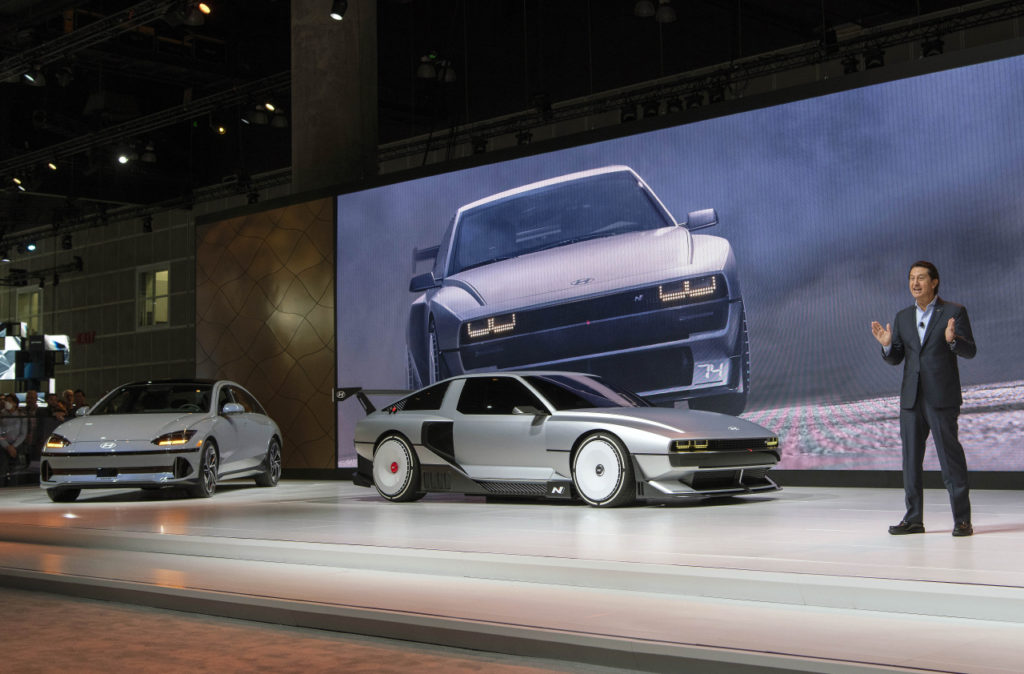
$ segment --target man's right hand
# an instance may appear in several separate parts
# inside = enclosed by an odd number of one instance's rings
[[[876,339],[882,346],[883,348],[887,348],[891,345],[892,339],[891,324],[887,323],[884,327],[877,321],[873,321],[871,324],[872,333]]]

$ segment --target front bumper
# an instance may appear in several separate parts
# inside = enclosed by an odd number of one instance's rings
[[[40,464],[40,486],[47,489],[57,487],[80,488],[105,488],[179,485],[194,482],[198,477],[201,448],[194,446],[175,448],[124,447],[114,451],[103,451],[96,448],[73,445],[63,449],[45,450],[42,454]]]
[[[723,300],[559,326],[533,332],[486,340],[478,344],[461,344],[457,351],[441,352],[449,371],[455,373],[487,370],[524,369],[563,370],[599,375],[653,400],[672,400],[716,393],[736,388],[743,379],[738,376],[742,358],[742,301]]]
[[[715,452],[703,454],[666,454],[634,455],[634,462],[638,472],[638,483],[654,488],[640,495],[653,496],[659,494],[674,496],[746,493],[779,490],[779,486],[767,476],[768,471],[776,465],[779,459],[778,454],[772,451],[755,451]]]

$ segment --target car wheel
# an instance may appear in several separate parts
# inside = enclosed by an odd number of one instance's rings
[[[583,440],[573,459],[572,466],[572,477],[574,486],[580,497],[590,505],[604,507],[614,507],[626,505],[635,499],[635,491],[632,462],[628,453],[620,441],[612,435],[605,433],[594,433]]]
[[[273,487],[277,485],[280,479],[282,470],[282,460],[280,442],[274,437],[270,442],[263,464],[264,472],[254,477],[257,486],[262,487]]]
[[[52,502],[63,503],[72,502],[76,500],[80,494],[81,489],[77,488],[49,488],[45,491]]]
[[[190,495],[196,498],[208,498],[216,492],[219,464],[217,445],[208,439],[204,444],[200,456],[200,464],[198,472],[198,481],[189,490]]]
[[[423,496],[419,490],[419,464],[415,453],[409,443],[402,437],[396,434],[384,436],[375,446],[373,458],[373,482],[378,492],[386,499],[398,502],[406,502],[415,500]]]
[[[411,349],[407,346],[407,388],[410,390],[418,390],[419,388],[423,388],[422,380],[414,359]]]
[[[749,355],[749,346],[745,310],[741,315],[742,343],[740,362],[740,376],[742,383],[741,391],[698,398],[689,401],[689,409],[712,411],[734,416],[739,416],[745,411],[747,404],[750,378]]]
[[[431,319],[428,334],[429,357],[428,366],[428,375],[430,379],[429,383],[432,384],[441,380],[444,378],[441,371],[441,355],[433,319]]]

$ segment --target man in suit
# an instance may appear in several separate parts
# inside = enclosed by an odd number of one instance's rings
[[[884,361],[894,365],[904,362],[900,401],[900,426],[906,513],[900,523],[889,527],[889,533],[895,535],[924,533],[922,472],[926,438],[932,432],[944,482],[949,493],[954,522],[953,536],[969,536],[973,534],[966,462],[963,449],[958,439],[958,420],[962,397],[957,357],[973,358],[976,350],[966,308],[938,297],[939,274],[934,264],[919,260],[912,265],[909,274],[909,288],[916,303],[898,312],[892,325],[871,322],[872,333],[882,347]]]

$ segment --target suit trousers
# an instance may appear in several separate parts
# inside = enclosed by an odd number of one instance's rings
[[[900,409],[900,425],[902,445],[903,476],[906,501],[906,521],[923,523],[923,463],[926,441],[930,431],[933,437],[944,483],[948,491],[954,522],[971,522],[969,495],[968,472],[963,448],[958,439],[958,428],[959,406],[939,408],[929,406],[920,394],[913,409]]]

